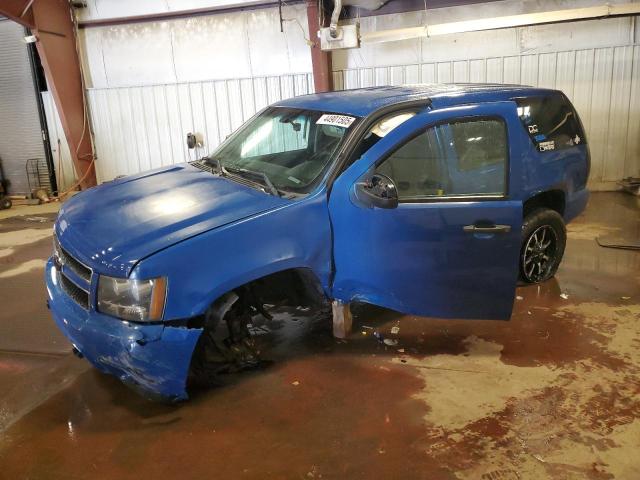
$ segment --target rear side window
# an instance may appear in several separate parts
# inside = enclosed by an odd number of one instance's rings
[[[491,119],[484,120],[459,122],[450,125],[454,148],[458,159],[458,169],[462,172],[474,170],[493,165],[505,163],[507,146],[506,142],[505,127],[502,121]]]
[[[575,111],[564,95],[549,95],[516,99],[518,115],[537,148],[541,152],[566,149],[580,144],[587,143]]]

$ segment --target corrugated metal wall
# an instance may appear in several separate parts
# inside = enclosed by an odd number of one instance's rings
[[[304,73],[267,77],[262,77],[118,88],[89,89],[88,93],[98,158],[96,164],[99,182],[109,180],[118,175],[130,174],[161,166],[192,160],[211,151],[253,114],[265,106],[281,99],[313,92],[313,82],[311,73]],[[186,136],[189,132],[200,134],[203,140],[203,149],[189,150],[186,146]]]
[[[186,161],[209,152],[259,109],[280,99],[312,92],[311,60],[307,43],[306,8],[304,4],[282,6],[284,22],[281,32],[279,9],[275,7],[170,20],[80,29],[80,39],[97,154],[96,170],[99,182],[109,180],[118,175],[129,174],[164,165]],[[181,0],[172,5],[164,0],[148,0],[144,2],[120,2],[110,5],[90,0],[87,8],[79,12],[83,20],[163,12],[223,4],[227,0]],[[195,151],[186,149],[187,132],[201,134],[204,147]]]
[[[628,176],[640,176],[640,45],[624,45],[617,47],[595,48],[535,54],[461,60],[396,66],[348,69],[334,72],[333,76],[335,89],[343,89],[392,84],[415,83],[483,82],[496,83],[515,83],[560,89],[572,100],[586,128],[592,156],[591,187],[598,189],[612,188],[611,183]]]
[[[616,182],[625,176],[640,176],[640,17],[630,16],[511,28],[408,39],[402,41],[363,45],[360,49],[338,51],[333,54],[335,88],[353,88],[370,85],[413,83],[482,82],[515,83],[561,89],[571,98],[586,126],[592,154],[592,169],[590,183],[591,189],[616,189]],[[504,0],[467,7],[454,7],[371,17],[361,19],[361,31],[366,32],[516,14],[602,4],[597,0],[532,0],[528,2]]]
[[[36,158],[44,160],[45,156],[37,103],[37,99],[33,83],[27,47],[23,41],[24,33],[23,27],[11,21],[0,19],[0,156],[2,160],[4,173],[10,182],[9,193],[14,194],[29,193],[26,166],[27,159]]]
[[[586,127],[592,158],[591,187],[598,189],[612,188],[615,181],[627,176],[640,176],[640,45],[624,45],[619,47],[596,48],[524,55],[481,58],[396,66],[348,69],[334,72],[334,85],[336,89],[347,89],[386,84],[472,82],[512,83],[554,88],[564,91],[574,104]]]
[[[197,155],[210,151],[260,107],[284,97],[311,92],[311,75],[307,73],[311,70],[304,5],[286,6],[284,32],[280,32],[277,8],[176,20],[85,29],[81,31],[83,62],[88,79],[90,104],[98,156],[97,170],[99,181],[157,166],[187,160],[197,154],[185,148],[186,132],[202,133],[204,146]],[[592,189],[616,189],[615,181],[627,176],[640,176],[640,44],[640,23],[633,16],[450,35],[363,46],[333,53],[335,88],[404,83],[458,81],[520,83],[561,88],[571,97],[586,125],[593,157]],[[467,7],[455,7],[361,18],[362,32],[476,18],[590,5],[599,0],[506,0]],[[150,10],[166,11],[170,6],[162,0],[150,0],[144,4],[120,2],[116,10],[123,15]],[[90,20],[110,16],[95,0],[89,1],[90,8],[80,13]]]

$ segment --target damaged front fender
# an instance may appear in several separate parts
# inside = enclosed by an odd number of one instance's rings
[[[117,377],[125,383],[151,398],[175,401],[187,399],[186,383],[193,352],[203,329],[161,324],[139,324],[123,321],[100,313],[92,309],[86,311],[61,291],[53,263],[49,261],[46,271],[49,308],[57,325],[77,350],[83,356],[99,370]]]

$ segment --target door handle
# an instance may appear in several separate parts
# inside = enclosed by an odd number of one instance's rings
[[[511,231],[511,225],[495,225],[483,226],[471,225],[467,225],[463,227],[463,231],[467,233],[507,233]]]

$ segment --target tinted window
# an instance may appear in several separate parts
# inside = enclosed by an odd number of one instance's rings
[[[522,98],[516,100],[518,107],[518,114],[524,126],[540,152],[563,149],[587,142],[573,108],[563,95],[550,95],[549,96]]]
[[[486,120],[461,122],[450,125],[453,139],[453,144],[458,160],[458,170],[463,171],[475,170],[487,166],[505,163],[506,154],[506,140],[504,123],[497,120],[490,119]]]
[[[490,195],[503,194],[505,190],[505,171],[507,163],[507,145],[505,124],[495,118],[494,119],[468,120],[439,125],[431,128],[409,141],[398,149],[375,170],[393,179],[397,187],[400,200],[407,200],[423,197],[435,197],[451,195]]]

